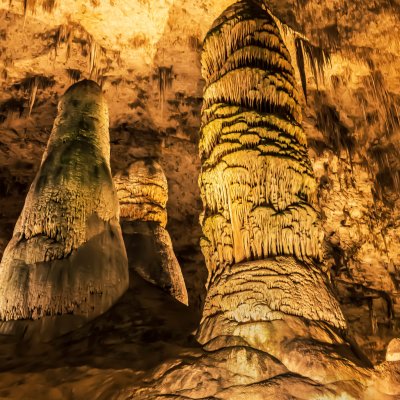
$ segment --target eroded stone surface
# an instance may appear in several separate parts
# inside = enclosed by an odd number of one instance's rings
[[[66,321],[64,329],[72,328],[76,319],[78,325],[104,312],[111,307],[128,287],[128,274],[126,253],[119,224],[119,208],[117,195],[113,183],[109,163],[109,142],[107,105],[96,82],[84,80],[70,87],[60,101],[58,114],[39,170],[32,184],[10,242],[6,247],[0,266],[0,314],[2,331],[8,333],[17,325],[16,321],[38,320],[44,324],[42,335],[51,336],[51,324],[57,331],[57,316]]]
[[[1,144],[0,153],[0,234],[4,236],[1,254],[10,238],[29,187],[39,166],[56,113],[58,98],[70,84],[77,80],[90,77],[100,83],[110,108],[111,160],[113,170],[123,170],[137,157],[158,156],[169,182],[169,230],[189,288],[191,300],[200,306],[206,272],[197,243],[201,233],[197,221],[201,208],[196,180],[200,169],[195,140],[198,134],[203,83],[200,72],[201,42],[214,21],[232,1],[184,0],[147,2],[141,1],[40,1],[4,0],[0,3],[1,13],[0,40],[1,44],[0,115]],[[322,210],[326,255],[340,300],[352,331],[363,348],[375,362],[384,359],[386,344],[399,333],[399,255],[398,251],[399,219],[397,150],[399,127],[397,113],[400,98],[399,71],[400,48],[398,40],[399,8],[395,1],[369,2],[356,0],[349,4],[340,0],[325,2],[288,0],[272,1],[268,4],[281,21],[305,35],[312,43],[330,51],[330,62],[325,64],[325,79],[319,78],[317,86],[307,59],[303,60],[307,78],[307,105],[300,95],[304,111],[304,130],[309,142],[309,152],[317,180],[320,205]],[[295,46],[288,43],[298,88],[301,84]],[[192,235],[183,234],[183,227],[190,227]]]
[[[101,84],[110,108],[112,170],[125,169],[135,157],[158,156],[169,182],[169,230],[187,282],[192,303],[198,305],[192,312],[197,315],[202,303],[205,268],[197,243],[201,233],[197,221],[200,210],[197,176],[200,169],[195,140],[200,123],[200,109],[203,83],[200,79],[200,57],[201,41],[215,19],[231,1],[201,1],[177,0],[173,2],[119,1],[71,1],[53,2],[6,0],[0,3],[2,11],[1,25],[0,136],[0,233],[4,249],[10,238],[30,184],[38,168],[56,112],[58,98],[75,79],[90,76]],[[398,189],[398,130],[400,48],[398,39],[399,9],[396,1],[367,2],[363,0],[344,2],[340,0],[326,1],[271,0],[268,4],[280,19],[305,35],[316,45],[320,44],[331,52],[331,63],[325,66],[325,81],[319,79],[317,92],[313,76],[307,72],[308,103],[304,104],[303,126],[309,142],[309,153],[318,183],[319,202],[322,210],[325,248],[333,282],[351,329],[358,342],[375,363],[385,358],[386,346],[390,339],[399,335],[399,214]],[[122,385],[126,373],[115,374],[115,366],[106,372],[101,365],[96,371],[61,369],[37,373],[37,379],[18,373],[1,382],[4,391],[23,376],[27,384],[16,387],[40,398],[68,395],[64,378],[84,379],[99,391],[81,388],[76,396],[84,399],[103,394],[107,398],[113,385]],[[289,46],[292,62],[296,65],[295,51]],[[109,359],[124,347],[109,352]],[[300,88],[299,72],[295,67],[297,84]],[[138,359],[150,357],[145,351]],[[28,5],[27,14],[23,15],[24,4]],[[125,366],[122,354],[118,363]],[[103,387],[97,383],[108,380]],[[82,363],[89,362],[85,356]]]
[[[396,362],[400,361],[400,339],[392,339],[387,348],[386,357],[386,361],[389,361]]]
[[[167,215],[166,206],[168,198],[168,184],[164,173],[161,167],[155,160],[149,158],[138,160],[132,163],[126,171],[117,173],[114,177],[121,209],[122,227],[128,254],[129,266],[145,279],[161,288],[172,295],[177,300],[188,305],[188,296],[185,283],[180,266],[174,252],[170,236],[165,228],[167,223]]]
[[[200,148],[203,164],[199,180],[204,207],[202,247],[209,271],[209,285],[199,337],[202,343],[220,334],[232,334],[217,324],[204,336],[201,329],[211,321],[226,317],[226,322],[242,323],[283,319],[285,315],[300,316],[310,320],[324,321],[339,329],[345,329],[346,325],[336,299],[331,295],[319,262],[321,233],[317,211],[314,205],[316,183],[307,154],[306,139],[300,123],[301,112],[289,53],[274,19],[269,13],[255,3],[242,1],[231,6],[216,20],[205,41],[203,55],[203,74],[206,80]],[[236,79],[244,84],[234,84]]]
[[[368,361],[346,337],[346,324],[337,300],[331,291],[319,257],[320,233],[314,201],[315,182],[308,158],[305,140],[300,124],[299,104],[294,85],[290,83],[294,73],[281,59],[290,57],[275,21],[270,13],[252,1],[239,1],[228,9],[217,19],[204,44],[203,71],[206,82],[200,148],[203,165],[199,180],[204,208],[201,221],[204,234],[201,245],[209,272],[208,289],[197,339],[214,351],[192,361],[182,360],[156,374],[149,388],[134,388],[132,393],[150,398],[164,398],[178,394],[182,398],[263,398],[270,396],[290,399],[296,393],[296,398],[362,398],[366,395],[397,395],[396,381],[398,369],[382,372],[387,377],[384,385],[378,385],[380,371],[372,369]],[[241,382],[242,371],[234,357],[226,358],[220,354],[229,349],[236,357],[241,353],[238,344],[246,342],[251,350],[264,352],[264,358],[274,356],[289,372],[264,379],[256,373],[246,382]],[[232,377],[227,373],[220,377],[204,364],[217,357],[218,372],[232,369],[237,373]],[[256,213],[258,207],[271,212]],[[299,218],[285,216],[286,210]]]
[[[117,173],[114,178],[120,204],[120,214],[121,218],[127,221],[151,221],[158,222],[164,229],[167,223],[167,215],[166,206],[168,198],[168,184],[164,173],[160,165],[155,161],[151,159],[143,159],[135,162],[130,165],[126,171]]]

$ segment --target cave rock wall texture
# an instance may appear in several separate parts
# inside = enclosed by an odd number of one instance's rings
[[[226,75],[240,58],[227,65],[202,77],[200,64],[204,38],[216,20],[233,1],[143,0],[63,0],[0,0],[0,253],[4,252],[46,148],[61,96],[71,84],[85,78],[95,80],[102,89],[110,114],[111,171],[126,171],[138,160],[152,160],[161,166],[169,186],[167,235],[172,238],[174,272],[183,271],[190,305],[191,322],[182,323],[186,311],[173,302],[162,317],[150,314],[155,305],[166,306],[155,294],[147,295],[141,287],[118,305],[113,326],[120,336],[140,344],[144,337],[169,343],[167,351],[152,344],[144,354],[134,343],[134,354],[149,358],[144,363],[123,361],[126,342],[116,353],[101,342],[102,355],[121,363],[107,363],[99,380],[108,375],[110,382],[102,394],[106,399],[114,384],[138,380],[137,372],[105,372],[122,365],[141,371],[159,365],[164,356],[172,357],[177,345],[188,344],[180,331],[189,333],[197,327],[205,298],[205,285],[212,289],[211,258],[220,266],[215,275],[222,281],[227,278],[222,274],[227,264],[253,272],[252,260],[271,256],[294,255],[296,262],[280,262],[281,272],[301,274],[297,261],[318,263],[309,282],[320,287],[326,281],[334,311],[338,297],[350,334],[374,364],[398,361],[398,342],[389,340],[400,336],[399,170],[400,94],[400,5],[397,0],[367,1],[333,1],[298,0],[270,1],[267,5],[284,44],[284,53],[271,57],[286,74],[282,84],[288,94],[297,92],[291,106],[293,121],[285,126],[272,119],[268,124],[287,131],[296,149],[301,155],[293,170],[293,186],[278,199],[273,186],[270,193],[253,192],[250,196],[261,204],[270,196],[281,211],[293,200],[290,190],[301,191],[304,199],[313,191],[313,198],[291,217],[290,222],[302,220],[291,239],[284,228],[276,237],[286,237],[278,247],[256,239],[264,234],[250,225],[254,222],[282,226],[289,220],[282,212],[281,221],[273,221],[266,206],[252,214],[251,223],[242,219],[251,210],[246,202],[234,206],[232,235],[221,236],[221,243],[211,238],[216,229],[227,230],[224,189],[206,189],[201,183],[208,180],[210,188],[223,171],[218,171],[218,160],[230,151],[222,146],[212,154],[215,137],[208,141],[201,137],[201,111],[205,81],[216,81],[207,87],[209,98],[229,87],[229,83],[218,88],[219,73]],[[209,351],[222,351],[214,357],[196,350],[185,350],[188,358],[201,368],[215,368],[215,381],[228,379],[218,368],[223,359],[237,360],[237,365],[224,373],[235,375],[240,365],[247,371],[240,384],[247,385],[287,373],[286,378],[269,384],[275,388],[285,387],[292,378],[294,395],[296,385],[316,387],[306,376],[297,381],[273,356],[267,363],[265,354],[238,339],[231,347],[243,346],[242,352],[212,344]],[[148,381],[163,382],[171,394],[177,391],[184,375],[163,375],[177,363],[164,364]],[[261,149],[257,145],[261,132],[242,136],[235,150],[258,148],[250,151],[273,153],[276,147]],[[110,347],[120,342],[109,332],[109,322],[97,322],[85,334],[101,331]],[[391,364],[386,363],[380,379],[382,392],[389,394]],[[38,396],[50,396],[33,372],[26,385],[37,383]],[[53,378],[61,399],[71,389]],[[95,396],[96,390],[89,385],[73,396]],[[236,200],[244,195],[231,181],[229,195]],[[262,164],[252,166],[259,181],[266,178]],[[226,108],[219,117],[234,119],[238,110]],[[254,129],[264,121],[253,115],[245,119]],[[253,189],[257,182],[249,182],[244,170],[238,181]],[[4,389],[17,379],[12,373],[3,375]],[[236,78],[250,87],[261,76]],[[201,198],[211,207],[201,216],[204,236],[198,221],[203,210]],[[335,312],[328,322],[344,321],[341,312]],[[254,395],[246,385],[247,398],[254,398],[261,388],[254,385]],[[212,105],[205,94],[203,118]],[[238,142],[234,132],[227,132],[227,141]],[[176,299],[185,300],[183,281]],[[166,215],[161,212],[158,224],[164,229]],[[331,342],[347,340],[331,332]],[[319,388],[302,398],[318,398]],[[201,393],[193,389],[188,398],[200,397]],[[122,315],[131,314],[130,329]],[[79,372],[70,367],[71,382]],[[208,129],[216,134],[218,120]],[[228,390],[221,398],[235,398]],[[202,163],[203,167],[199,191],[198,179]],[[200,374],[186,382],[199,382]],[[70,350],[73,359],[81,350]],[[158,356],[147,355],[157,348]],[[265,266],[276,273],[277,266]],[[73,339],[82,341],[83,332]]]

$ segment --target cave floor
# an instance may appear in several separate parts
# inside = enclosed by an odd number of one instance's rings
[[[179,303],[157,288],[135,275],[131,281],[131,287],[111,310],[79,329],[47,343],[32,344],[15,341],[6,336],[0,336],[0,399],[31,400],[37,399],[68,400],[106,399],[123,398],[121,392],[136,383],[142,381],[151,370],[166,361],[181,355],[197,354],[201,352],[200,347],[194,339],[193,334],[198,324],[199,315],[198,311]]]

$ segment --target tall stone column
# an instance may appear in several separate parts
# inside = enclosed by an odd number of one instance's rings
[[[128,274],[127,259],[119,222],[119,205],[110,170],[110,150],[108,124],[108,108],[99,86],[93,81],[84,80],[70,87],[63,96],[58,107],[58,113],[38,172],[29,190],[23,209],[15,227],[13,236],[4,253],[0,266],[0,320],[0,328],[3,333],[17,333],[26,329],[38,330],[43,337],[50,337],[76,327],[108,310],[128,287]]]
[[[254,348],[266,351],[298,371],[303,353],[298,349],[308,342],[310,354],[318,349],[313,344],[323,342],[334,351],[335,346],[347,346],[343,337],[347,325],[321,264],[320,243],[322,238],[318,213],[314,205],[316,184],[307,151],[306,137],[301,125],[301,111],[291,59],[274,19],[256,1],[240,1],[227,9],[216,21],[205,39],[202,61],[202,71],[206,84],[204,95],[200,144],[202,169],[199,180],[204,208],[201,222],[204,235],[201,244],[209,273],[208,290],[197,340],[211,348],[220,348],[233,338],[243,339]]]

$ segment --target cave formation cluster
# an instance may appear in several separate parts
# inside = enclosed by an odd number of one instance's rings
[[[347,322],[331,285],[321,248],[323,235],[317,201],[317,186],[308,152],[306,136],[302,127],[302,113],[292,60],[279,23],[266,6],[257,1],[241,0],[226,9],[214,23],[203,42],[202,73],[205,81],[199,145],[201,164],[199,183],[203,209],[200,219],[203,234],[200,244],[208,271],[207,289],[202,316],[196,335],[200,347],[195,355],[183,354],[163,364],[123,391],[118,398],[157,399],[301,399],[395,399],[400,397],[400,360],[399,339],[393,339],[388,348],[385,362],[374,367],[348,334]],[[187,306],[189,297],[184,278],[167,229],[168,182],[157,160],[140,158],[112,177],[110,163],[110,143],[107,106],[100,87],[93,81],[83,80],[69,87],[59,103],[58,113],[38,172],[31,186],[22,211],[0,265],[0,333],[29,341],[50,340],[80,327],[106,312],[119,301],[137,275],[160,288]]]

